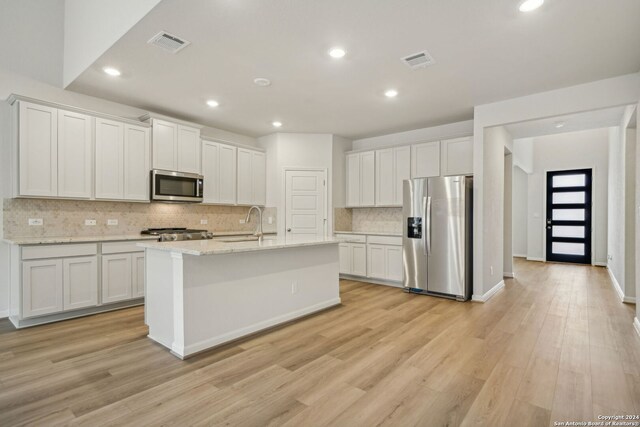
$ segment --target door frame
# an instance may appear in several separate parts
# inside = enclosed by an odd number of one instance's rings
[[[607,265],[602,263],[596,262],[596,225],[597,213],[595,208],[597,205],[598,200],[595,189],[598,174],[596,165],[586,166],[573,166],[563,169],[560,167],[544,169],[543,174],[542,199],[542,214],[541,218],[542,222],[542,261],[547,263],[547,231],[546,227],[547,203],[547,188],[548,184],[547,180],[548,172],[552,172],[566,170],[574,170],[591,169],[592,173],[591,192],[591,202],[592,200],[591,213],[591,265]]]
[[[287,176],[287,172],[293,172],[297,171],[306,172],[322,172],[325,184],[324,187],[324,216],[325,216],[323,228],[323,236],[328,237],[329,221],[328,190],[329,186],[328,177],[328,168],[317,168],[295,167],[283,167],[282,186],[282,192],[283,198],[282,205],[284,209],[283,211],[282,229],[278,234],[282,233],[282,236],[286,236],[287,202],[286,184]]]

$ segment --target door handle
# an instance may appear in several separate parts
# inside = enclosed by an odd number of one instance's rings
[[[291,228],[287,228],[287,232],[291,232]]]

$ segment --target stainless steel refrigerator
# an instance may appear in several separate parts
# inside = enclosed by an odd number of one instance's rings
[[[403,243],[403,283],[406,291],[457,299],[463,301],[470,298],[472,290],[472,254],[473,178],[462,176],[407,179],[403,183],[403,216],[404,220]]]

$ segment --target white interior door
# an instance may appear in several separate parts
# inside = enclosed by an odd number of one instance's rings
[[[287,170],[286,175],[286,196],[285,217],[286,237],[291,238],[301,238],[315,236],[324,236],[327,220],[325,204],[326,196],[326,190],[325,171]]]

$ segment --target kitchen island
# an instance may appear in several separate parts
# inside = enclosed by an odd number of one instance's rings
[[[170,349],[180,359],[270,327],[340,304],[338,239],[314,237],[294,240],[275,238],[259,241],[215,241],[211,240],[139,243],[145,250],[146,295],[145,300],[145,318],[149,328],[149,338]]]

